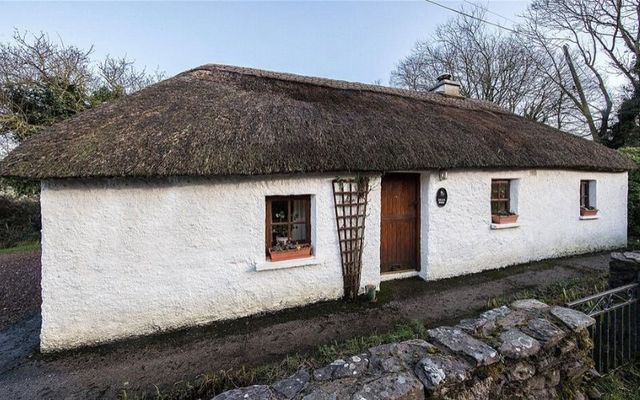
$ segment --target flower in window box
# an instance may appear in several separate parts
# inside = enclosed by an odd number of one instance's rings
[[[309,257],[311,256],[312,249],[310,245],[305,243],[297,243],[289,242],[284,244],[278,243],[269,249],[269,254],[272,261],[282,261],[300,258]]]
[[[594,207],[590,206],[588,207],[581,207],[580,210],[580,215],[586,217],[593,216],[597,215],[598,211],[598,209]]]
[[[496,224],[503,224],[516,223],[519,216],[515,213],[506,211],[500,211],[492,215],[492,222]]]

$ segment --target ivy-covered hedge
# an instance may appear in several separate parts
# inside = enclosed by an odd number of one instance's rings
[[[38,240],[40,237],[41,224],[40,209],[40,203],[36,200],[25,198],[16,198],[12,196],[0,195],[0,248],[12,247],[20,242]]]
[[[624,154],[632,159],[639,167],[629,173],[629,186],[628,209],[628,227],[630,236],[640,237],[640,147],[628,147],[619,150]]]

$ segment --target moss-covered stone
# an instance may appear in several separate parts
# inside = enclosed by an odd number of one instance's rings
[[[419,339],[381,345],[369,348],[370,363],[364,362],[368,354],[346,358],[315,370],[307,386],[299,393],[299,384],[291,392],[298,392],[294,399],[321,400],[348,398],[411,400],[423,398],[425,394],[432,399],[467,400],[492,399],[580,399],[584,379],[594,365],[590,355],[591,344],[586,326],[574,330],[576,324],[561,322],[568,312],[553,313],[551,308],[526,308],[519,310],[518,323],[523,325],[521,329],[495,324],[496,331],[487,336],[478,331],[472,336],[458,328],[440,327],[426,332],[436,346]],[[512,310],[501,308],[479,316],[486,321],[496,321],[514,314]],[[571,311],[569,315],[571,321],[582,321],[588,318]],[[492,347],[496,341],[506,346]],[[561,330],[552,320],[567,328]],[[275,384],[270,390],[281,392]],[[486,362],[485,357],[490,357],[491,362]],[[522,345],[525,350],[517,350]]]

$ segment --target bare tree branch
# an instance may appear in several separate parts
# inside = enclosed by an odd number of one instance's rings
[[[42,128],[58,122],[92,106],[133,92],[162,79],[162,74],[158,72],[149,75],[144,68],[140,70],[136,69],[133,62],[125,58],[114,58],[107,56],[105,60],[96,64],[91,58],[94,48],[84,49],[65,44],[62,40],[53,41],[45,33],[31,34],[15,31],[12,42],[0,43],[0,141],[7,142],[19,141],[39,132]]]

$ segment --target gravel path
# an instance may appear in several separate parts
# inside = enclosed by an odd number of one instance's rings
[[[13,284],[2,284],[15,296],[5,296],[2,321],[14,321],[35,312],[31,318],[25,319],[0,332],[0,399],[85,399],[116,398],[124,388],[130,397],[158,386],[163,388],[185,379],[192,379],[202,373],[242,366],[254,366],[281,359],[288,354],[308,351],[323,343],[390,330],[398,322],[410,319],[424,320],[429,327],[451,322],[475,313],[485,306],[487,299],[531,287],[542,287],[562,280],[607,270],[607,255],[584,256],[512,267],[506,269],[429,283],[414,279],[385,283],[384,288],[390,298],[385,304],[374,306],[363,303],[328,302],[262,316],[224,322],[149,338],[132,340],[101,347],[47,356],[40,355],[37,351],[39,328],[38,293],[39,259],[37,252],[0,256],[0,266],[12,272],[0,271],[1,276],[11,276]],[[24,281],[15,277],[25,276]]]
[[[40,251],[31,251],[29,252],[21,252],[6,254],[0,254],[0,331],[19,321],[31,316],[40,311],[41,298],[40,281]]]

